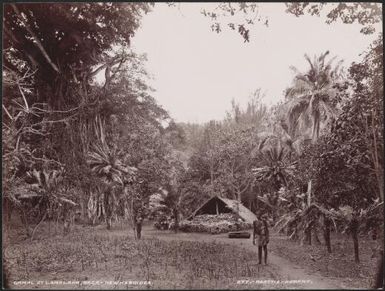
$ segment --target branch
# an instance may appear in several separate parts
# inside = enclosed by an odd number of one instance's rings
[[[30,33],[34,40],[35,45],[39,48],[41,52],[53,69],[58,73],[60,73],[60,71],[57,66],[53,63],[51,59],[47,53],[39,40],[28,24],[23,18],[15,4],[10,4],[17,15],[18,19],[23,23],[29,33]]]
[[[31,126],[35,126],[43,124],[48,124],[46,123],[51,124],[61,122],[67,122],[74,117],[78,115],[78,112],[77,112],[72,115],[62,119],[56,120],[44,120],[31,125]]]
[[[17,40],[13,33],[4,26],[3,28],[6,34],[11,38],[13,42],[20,45],[20,43],[23,47],[23,43],[22,45],[19,40]],[[37,67],[38,64],[36,60],[26,51],[24,51],[26,55],[29,59],[32,64],[33,67]]]
[[[35,103],[31,108],[31,110],[35,110],[40,111],[46,113],[68,113],[79,109],[79,106],[68,110],[63,111],[61,110],[47,110],[37,107],[35,107],[35,105],[40,104],[44,105],[44,103]]]
[[[32,128],[33,127],[24,127],[21,133],[22,134],[29,133],[45,136],[49,135],[49,133],[44,133]]]
[[[31,157],[34,160],[50,163],[54,163],[60,166],[62,166],[64,165],[59,162],[51,159],[47,159],[35,157],[32,154]],[[32,160],[26,159],[27,161],[31,161]]]
[[[244,187],[242,191],[241,189],[241,194],[245,192],[249,187],[252,180],[249,176],[249,178],[247,180],[245,187]]]
[[[11,128],[3,122],[2,126],[4,126],[9,130],[11,130]],[[4,132],[4,131],[3,130],[3,132]]]
[[[112,76],[113,77],[117,72],[120,68],[123,63],[124,63],[125,59],[123,56],[120,60],[118,56],[116,56],[110,61],[108,61],[104,64],[100,66],[88,75],[88,77],[92,77],[96,75],[96,74],[102,70],[107,67],[111,67],[119,63],[120,61],[120,63],[117,69]]]
[[[110,79],[113,79],[118,72],[119,72],[121,67],[126,60],[123,56],[119,62],[119,64],[117,68],[115,69],[117,70],[114,70],[112,75],[111,75]]]
[[[107,64],[103,64],[105,65],[102,65],[98,68],[94,70],[94,71],[89,74],[89,77],[92,77],[96,75],[96,74],[107,66]]]
[[[120,69],[125,60],[125,59],[123,56],[120,60],[118,57],[115,57],[115,58],[106,64],[105,79],[104,89],[105,88],[107,88],[109,86],[110,82]],[[118,68],[114,71],[113,71],[112,67],[118,64],[119,62],[119,64]],[[110,72],[113,72],[112,76],[111,74],[110,76]]]
[[[4,105],[3,103],[2,106],[8,116],[12,121],[13,119],[13,118]]]
[[[12,69],[8,67],[6,66],[8,65],[3,65],[4,73],[3,80],[4,84],[11,85],[11,86],[16,85],[21,85],[19,86],[30,88],[34,86],[25,80],[33,75],[38,71],[36,70],[31,73],[29,73],[29,69],[27,69],[27,70],[23,76],[19,76],[21,72],[19,72],[17,68]]]
[[[20,85],[21,84],[18,84],[18,88],[23,98],[27,111],[29,111],[29,106],[28,104],[25,96]]]

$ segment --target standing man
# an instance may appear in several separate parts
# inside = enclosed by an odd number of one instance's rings
[[[267,263],[267,245],[269,241],[269,233],[266,215],[263,215],[253,222],[253,243],[254,245],[258,245],[258,256],[259,264],[261,264],[262,258],[262,250],[263,248],[264,256],[264,261],[266,265]]]
[[[135,225],[136,223],[137,238],[140,239],[141,237],[142,224],[143,220],[141,213],[139,213],[136,218]]]

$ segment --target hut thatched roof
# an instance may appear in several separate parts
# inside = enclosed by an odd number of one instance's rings
[[[231,212],[238,215],[242,220],[248,223],[253,223],[253,221],[257,219],[256,215],[252,212],[240,202],[231,199],[223,198],[218,196],[214,196],[210,198],[194,211],[192,215],[186,219],[191,219],[197,215],[202,214],[210,214],[209,211],[211,205],[217,203],[215,202],[220,202],[221,204],[219,208],[219,213],[227,213]],[[215,213],[210,213],[213,214]]]

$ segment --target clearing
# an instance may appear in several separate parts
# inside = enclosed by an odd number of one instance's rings
[[[370,256],[369,247],[361,250],[361,265],[356,265],[353,261],[353,256],[349,249],[350,241],[339,239],[334,248],[335,252],[331,256],[327,256],[323,246],[303,246],[274,234],[271,237],[268,265],[257,265],[257,248],[252,245],[251,239],[229,239],[226,234],[187,233],[155,230],[151,225],[144,225],[141,241],[135,241],[132,230],[128,226],[117,225],[110,231],[106,230],[104,225],[94,227],[86,226],[75,226],[71,233],[65,236],[61,234],[47,234],[47,225],[42,225],[33,242],[24,237],[20,228],[12,229],[9,233],[4,245],[4,257],[11,287],[19,289],[29,288],[115,289],[205,289],[339,289],[368,288],[374,275],[377,258]],[[337,263],[345,265],[338,273],[332,268],[339,268]],[[340,250],[346,250],[346,255],[342,258]],[[145,283],[151,281],[151,285],[136,285]],[[364,242],[370,244],[374,246],[374,242]]]

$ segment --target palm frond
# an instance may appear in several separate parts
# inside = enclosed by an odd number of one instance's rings
[[[91,171],[100,177],[103,177],[106,181],[110,181],[115,182],[120,184],[124,184],[124,181],[132,181],[137,168],[125,166],[118,157],[119,150],[115,149],[109,149],[106,143],[100,142],[100,144],[94,146],[92,151],[88,152],[88,158],[87,162],[91,169]]]
[[[326,53],[321,54],[319,58],[318,57],[318,62],[320,66],[320,70],[324,69],[324,65],[326,56],[329,54],[329,51],[324,52]]]
[[[31,171],[27,172],[27,176],[28,176],[34,180],[34,185],[35,185],[41,189],[46,189],[44,190],[48,191],[57,185],[63,179],[62,174],[62,170],[45,170],[47,169],[40,170],[36,170],[35,168]]]
[[[292,100],[287,104],[288,108],[287,114],[288,118],[289,127],[290,135],[294,136],[295,130],[297,127],[300,119],[306,111],[309,105],[309,101],[307,95],[303,95]]]
[[[264,151],[264,152],[268,158],[268,160],[270,164],[275,161],[274,154],[272,149],[268,149]]]
[[[335,56],[331,58],[326,64],[325,68],[331,68],[332,66],[332,64],[337,57],[338,56]]]
[[[305,59],[309,64],[311,68],[311,70],[315,70],[314,69],[313,63],[307,53],[306,55],[305,53],[304,57]]]
[[[258,147],[258,149],[260,152],[263,148],[266,142],[269,138],[269,136],[268,136],[263,139]]]
[[[337,110],[335,108],[324,101],[322,100],[321,99],[319,103],[320,109],[321,107],[324,112],[324,115],[328,118],[329,118],[333,119],[337,117]]]
[[[301,74],[301,73],[295,66],[291,66],[288,68],[294,72],[294,74],[299,75],[297,74]]]
[[[280,218],[274,226],[274,227],[278,233],[282,231],[292,220],[295,217],[291,214],[293,213],[289,213],[289,214],[284,215],[281,219]]]
[[[269,167],[265,167],[267,166],[263,167],[254,168],[251,170],[256,179],[259,180],[263,178],[268,172],[269,171]]]
[[[77,206],[78,204],[75,202],[69,199],[62,197],[57,198],[62,202],[69,204],[73,206]]]
[[[282,161],[285,155],[285,149],[283,147],[279,146],[280,147],[276,150],[278,150],[277,161]]]

